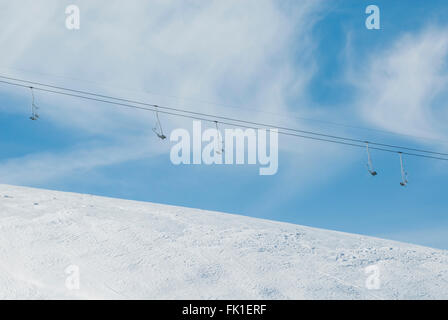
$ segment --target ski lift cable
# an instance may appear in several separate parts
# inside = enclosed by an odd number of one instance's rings
[[[79,98],[124,107],[154,112],[156,111],[155,107],[151,108],[133,105],[133,104],[119,102],[107,100],[70,93],[47,89],[34,87],[35,90],[39,90],[44,92]],[[366,145],[354,143],[362,140],[351,139],[355,141],[352,142],[334,140],[323,137],[319,137],[282,131],[282,128],[275,128],[279,129],[278,133],[283,135],[297,137],[319,141],[361,148],[365,148]],[[162,110],[158,110],[159,113],[180,117],[203,121],[216,122],[216,116],[207,114],[201,114],[202,116],[186,114]],[[221,124],[243,128],[258,129],[271,129],[276,127],[258,123],[252,123],[255,125],[250,125],[238,123],[243,121],[236,119],[228,118],[234,122],[224,121],[220,121]],[[446,161],[448,161],[448,158],[408,152],[399,151],[380,147],[372,147],[371,145],[370,149],[375,150],[393,153],[401,153],[406,155],[432,159]],[[16,86],[29,88],[29,86],[0,80],[0,83],[3,83]],[[397,146],[393,148],[398,148],[404,150],[409,149],[409,148]],[[431,153],[444,155],[445,154],[434,152],[429,152]]]
[[[448,140],[444,140],[436,138],[396,132],[374,128],[344,123],[300,116],[292,112],[284,113],[273,112],[254,108],[248,108],[240,106],[224,104],[211,101],[207,101],[203,99],[185,98],[173,95],[166,95],[153,92],[132,90],[131,92],[150,94],[172,98],[190,100],[212,105],[221,106],[225,108],[229,108],[266,114],[277,116],[290,119],[293,118],[306,121],[317,122],[329,125],[362,130],[366,130],[376,132],[392,135],[424,140],[439,142],[444,144],[448,143]],[[6,69],[33,74],[59,78],[80,82],[89,83],[97,86],[114,88],[108,83],[63,76],[53,74],[38,72],[22,69],[6,67],[0,67],[0,69]],[[1,78],[24,82],[29,82],[31,81],[9,77],[1,74],[0,77]],[[126,87],[125,90],[129,91]]]
[[[199,102],[223,107],[266,114],[277,116],[290,119],[293,118],[306,121],[317,122],[328,125],[350,128],[361,130],[365,130],[398,136],[408,137],[423,140],[429,140],[439,142],[446,144],[448,140],[442,140],[440,139],[395,132],[373,128],[355,125],[351,125],[346,123],[341,123],[325,120],[299,116],[293,113],[281,113],[262,110],[251,108],[247,108],[240,106],[233,106],[215,102],[207,101],[199,99],[187,98],[187,100],[195,100]],[[111,85],[102,83],[80,79],[49,74],[48,73],[34,72],[27,70],[12,68],[5,68],[28,73],[32,73],[47,76],[63,78],[92,84],[111,87],[109,86]],[[16,81],[27,82],[31,81],[14,78],[3,75],[0,74],[0,78],[8,79]],[[179,99],[180,97],[172,95],[165,95],[143,91],[143,92],[166,97]],[[37,84],[39,82],[32,82]],[[56,88],[56,86],[51,86]]]
[[[263,126],[296,132],[326,137],[334,139],[356,142],[367,142],[360,139],[355,139],[333,135],[310,131],[301,130],[293,128],[283,127],[270,124],[258,123],[256,122],[243,120],[197,112],[165,106],[160,106],[153,104],[146,103],[138,101],[114,97],[95,93],[56,86],[31,81],[5,77],[0,75],[0,78],[5,78],[12,79],[23,82],[35,84],[48,87],[66,91],[89,95],[104,98],[121,101],[142,105],[170,110],[192,114],[211,117],[250,124]],[[372,141],[366,141],[371,144],[391,148],[400,149],[424,153],[448,156],[448,153],[443,153],[420,149],[388,144],[380,143]]]
[[[160,106],[153,104],[127,99],[121,98],[85,91],[78,90],[36,82],[7,77],[0,75],[0,78],[4,78],[16,81],[28,83],[65,91],[108,99],[146,106],[155,107],[163,109],[187,113],[197,115],[211,117],[224,120],[235,121],[248,124],[280,129],[288,131],[296,132],[325,137],[335,139],[347,141],[363,143],[367,142],[372,145],[418,152],[444,156],[448,156],[448,153],[443,153],[434,151],[389,144],[350,138],[322,133],[321,132],[309,131],[267,124],[221,116],[198,112],[166,106]],[[4,81],[0,81],[4,83],[11,84],[10,82]],[[43,90],[41,87],[37,90]]]
[[[131,108],[153,112],[157,110],[144,107],[137,106],[129,104],[122,103],[79,95],[63,92],[41,88],[33,88],[41,91],[51,93],[73,97],[94,101]],[[279,134],[304,138],[314,140],[321,141],[350,146],[364,148],[364,145],[360,145],[353,143],[309,136],[301,135],[283,131],[279,131]],[[216,120],[200,117],[159,110],[159,112],[164,114],[198,120],[211,122],[215,122]],[[448,161],[448,158],[437,157],[407,152],[402,152],[402,154],[419,157],[439,160]],[[221,121],[222,124],[239,127],[245,128],[260,129],[260,127],[257,127],[228,122]],[[376,147],[370,147],[370,149],[394,153],[398,153],[400,151]],[[24,85],[15,83],[11,83],[0,80],[0,83],[5,83],[21,87],[29,87]],[[206,116],[213,117],[212,115],[208,115]]]

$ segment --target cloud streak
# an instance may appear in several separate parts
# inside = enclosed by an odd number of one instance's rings
[[[56,152],[44,152],[31,154],[21,157],[8,159],[0,162],[0,175],[2,183],[11,184],[40,184],[55,180],[66,176],[73,175],[80,171],[86,171],[101,167],[117,164],[127,161],[138,159],[154,157],[168,152],[166,146],[160,145],[156,148],[150,146],[146,137],[139,138],[141,139],[130,141],[124,141],[120,144],[115,144],[111,146],[101,145],[78,146]]]
[[[355,75],[351,74],[351,80],[358,90],[358,99],[355,110],[365,122],[378,128],[397,133],[437,139],[446,139],[447,135],[446,124],[448,117],[446,99],[440,99],[448,95],[448,71],[447,67],[448,55],[448,30],[441,28],[428,28],[419,33],[411,35],[407,34],[398,39],[392,47],[383,49],[380,53],[372,54],[365,68]]]
[[[199,101],[219,101],[223,104],[255,106],[258,111],[281,112],[293,110],[286,101],[291,96],[305,100],[307,85],[314,72],[313,46],[310,34],[321,6],[320,1],[284,2],[280,3],[271,0],[227,1],[189,1],[181,4],[167,1],[132,2],[112,1],[78,1],[81,12],[81,31],[70,31],[65,28],[65,6],[60,1],[46,0],[38,4],[34,1],[4,3],[0,12],[0,40],[9,48],[0,52],[3,70],[9,70],[8,74],[84,89],[166,105],[181,107],[186,106],[197,111],[247,118],[248,111]],[[150,132],[155,116],[147,112],[134,112],[105,105],[37,93],[37,98],[44,118],[67,129],[78,130],[116,140],[118,156],[113,162],[130,160],[141,153],[130,150],[120,153],[120,141]],[[95,167],[103,164],[102,149],[113,150],[103,145],[89,151],[88,161],[79,162],[71,156],[80,152],[79,147],[72,147],[54,154],[48,151],[4,162],[0,170],[8,171],[18,162],[17,167],[39,167],[43,161],[70,163],[69,167]],[[6,176],[8,182],[23,183],[45,179],[37,170],[24,170],[27,174]],[[161,116],[164,126],[172,128],[190,126],[185,120]],[[251,120],[271,122],[270,115],[251,112]],[[65,175],[71,170],[53,170],[52,175]],[[137,145],[131,144],[128,148],[141,149]],[[151,151],[158,141],[149,145]],[[32,74],[18,70],[33,70]],[[28,100],[28,91],[23,93]]]

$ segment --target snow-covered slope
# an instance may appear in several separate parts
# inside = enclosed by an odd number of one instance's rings
[[[233,215],[185,208],[67,193],[0,185],[0,298],[70,298],[221,299],[290,299],[343,299],[448,298],[448,252],[434,249],[374,238]],[[79,290],[73,290],[76,285],[76,268],[79,268]],[[379,284],[379,289],[367,289],[366,281],[372,285]]]

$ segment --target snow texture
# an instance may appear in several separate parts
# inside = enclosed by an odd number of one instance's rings
[[[448,299],[448,251],[441,250],[374,238],[228,214],[171,206],[11,186],[0,185],[0,299],[215,299]],[[69,285],[75,275],[68,266],[79,268],[79,290]],[[372,267],[380,273],[376,278],[377,290],[371,287]]]

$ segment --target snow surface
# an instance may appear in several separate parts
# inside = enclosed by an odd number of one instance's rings
[[[228,214],[171,206],[11,186],[0,185],[0,299],[72,298],[93,299],[409,299],[448,299],[448,251],[441,250],[374,238]],[[80,290],[69,290],[66,286],[67,277],[66,268],[71,265],[79,266]],[[373,264],[379,268],[380,289],[367,289],[366,281],[371,274],[364,270]]]

